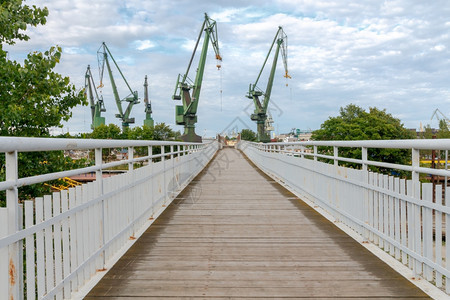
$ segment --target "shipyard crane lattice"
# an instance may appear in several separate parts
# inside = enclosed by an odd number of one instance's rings
[[[114,115],[122,121],[122,128],[124,129],[129,127],[129,124],[135,123],[135,119],[130,117],[132,106],[139,103],[137,91],[133,91],[128,83],[126,79],[106,44],[103,42],[97,53],[100,75],[100,87],[103,87],[103,78],[105,67],[106,67],[109,77],[119,114]],[[118,71],[126,85],[130,93],[129,95],[122,99],[120,98],[114,78],[112,72],[112,70],[109,59],[111,59]],[[122,102],[129,102],[125,110],[122,107]]]
[[[266,130],[266,121],[268,116],[267,111],[271,95],[275,72],[278,58],[280,50],[281,50],[285,73],[284,78],[291,78],[288,73],[287,60],[287,36],[280,25],[262,67],[254,84],[250,84],[247,96],[248,98],[253,100],[255,108],[254,111],[250,118],[257,123],[257,138],[259,142],[269,142],[270,138]],[[260,90],[257,85],[275,44],[276,46],[272,65],[267,86],[265,91]],[[263,102],[259,99],[263,95]]]
[[[182,140],[188,142],[201,142],[202,138],[195,133],[195,123],[197,123],[197,111],[206,60],[208,47],[210,41],[215,52],[216,58],[220,62],[222,59],[219,50],[217,30],[216,22],[213,20],[205,13],[205,18],[203,23],[190,60],[188,66],[186,73],[183,75],[179,74],[177,80],[174,94],[172,98],[174,100],[182,100],[182,105],[177,105],[175,113],[177,125],[184,125],[184,133],[181,137]],[[203,45],[199,60],[196,76],[194,82],[191,82],[188,76],[196,51],[203,33],[204,33]],[[220,68],[219,62],[216,67]]]
[[[91,110],[91,119],[92,117],[91,129],[94,129],[100,126],[105,124],[105,118],[101,116],[101,113],[106,111],[104,104],[103,97],[101,96],[99,97],[89,65],[88,66],[85,75],[85,88],[84,92],[86,97],[89,101]]]

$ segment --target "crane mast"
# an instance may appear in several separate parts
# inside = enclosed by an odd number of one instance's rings
[[[106,67],[110,80],[114,96],[119,113],[114,115],[122,121],[122,129],[128,128],[130,124],[134,123],[135,119],[130,117],[131,112],[133,105],[139,103],[137,91],[133,91],[127,81],[115,60],[105,42],[103,42],[97,53],[99,65],[100,73],[100,87],[104,86],[102,82],[105,68]],[[111,59],[118,71],[126,85],[130,93],[129,95],[122,99],[120,98],[114,78],[112,73],[112,69],[110,64],[109,57]],[[129,102],[126,108],[124,112],[122,107],[122,102]]]
[[[92,117],[91,129],[94,129],[105,123],[105,118],[101,116],[101,113],[106,111],[103,100],[103,97],[99,97],[96,88],[89,64],[88,66],[85,75],[85,95],[89,100],[91,111],[91,119]]]
[[[205,13],[205,19],[203,23],[186,72],[184,75],[179,74],[177,80],[174,94],[172,98],[174,100],[182,100],[183,105],[177,105],[175,113],[177,125],[184,125],[184,133],[181,137],[182,140],[188,142],[201,142],[202,138],[195,133],[195,123],[197,123],[197,111],[201,88],[209,43],[210,41],[215,52],[217,60],[221,61],[222,59],[219,51],[217,29],[216,22],[213,20]],[[204,37],[202,49],[199,60],[196,76],[194,82],[191,82],[188,76],[196,51],[203,33],[204,33]],[[221,64],[216,64],[219,69]],[[190,93],[192,89],[192,94]]]
[[[144,126],[153,127],[154,127],[154,121],[152,117],[152,108],[150,100],[149,102],[148,91],[148,85],[147,76],[145,76],[144,85],[144,95],[145,111],[146,117],[144,121]]]
[[[287,60],[287,36],[281,27],[279,27],[262,67],[254,84],[249,84],[249,91],[246,98],[252,99],[255,107],[254,112],[251,116],[251,119],[257,123],[257,138],[259,142],[269,142],[270,138],[266,130],[267,111],[271,95],[275,72],[278,58],[280,50],[281,50],[285,73],[284,77],[291,78],[288,73]],[[259,89],[257,85],[275,44],[276,46],[272,65],[267,86],[265,92]],[[259,99],[263,95],[263,102]]]

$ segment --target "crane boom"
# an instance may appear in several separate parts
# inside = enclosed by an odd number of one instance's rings
[[[91,128],[94,129],[103,124],[105,124],[105,118],[101,116],[101,112],[105,112],[106,110],[104,105],[103,98],[98,96],[97,90],[96,90],[94,81],[89,64],[85,74],[85,95],[89,100],[91,111],[91,120],[92,118]]]
[[[176,105],[176,125],[184,125],[184,133],[181,137],[183,141],[192,142],[201,142],[201,137],[195,134],[195,124],[197,121],[197,111],[200,95],[206,61],[209,42],[211,43],[216,55],[216,59],[220,61],[222,60],[219,49],[218,41],[217,28],[216,22],[213,20],[205,13],[205,19],[203,23],[199,34],[190,60],[185,74],[183,75],[179,74],[177,80],[174,94],[172,98],[175,100],[182,100],[183,105]],[[192,84],[189,78],[189,73],[198,45],[203,34],[204,34],[204,38],[196,75],[194,82]],[[192,88],[192,95],[189,93]],[[216,67],[220,68],[219,63]]]
[[[433,113],[431,117],[431,119],[432,121],[435,116],[440,123],[441,121],[445,122],[446,126],[450,129],[450,119],[446,117],[444,113],[442,113],[437,107]],[[438,116],[441,115],[441,117]]]
[[[258,134],[258,141],[263,142],[267,142],[271,140],[267,133],[265,126],[267,118],[267,111],[271,95],[275,72],[280,50],[281,50],[285,74],[284,77],[291,78],[288,73],[287,60],[287,36],[281,26],[280,26],[274,38],[266,58],[254,84],[249,84],[249,90],[247,97],[253,100],[255,107],[254,112],[251,116],[251,120],[256,121]],[[266,89],[264,92],[257,87],[260,78],[275,44],[276,46],[272,65]],[[262,95],[264,98],[262,104],[259,98]]]
[[[128,128],[130,124],[135,122],[135,118],[130,118],[131,111],[134,104],[138,104],[139,103],[137,91],[133,91],[128,83],[126,79],[106,44],[103,42],[97,53],[99,63],[100,75],[100,87],[104,86],[103,85],[103,76],[106,65],[106,67],[110,80],[114,96],[119,113],[115,116],[122,120],[122,129]],[[120,98],[113,74],[109,59],[111,59],[122,78],[131,94],[122,99]],[[124,112],[122,107],[122,103],[122,102],[129,102]]]

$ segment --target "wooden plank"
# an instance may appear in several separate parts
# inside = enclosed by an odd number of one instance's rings
[[[429,298],[425,294],[303,202],[255,168],[234,149],[223,149],[230,161],[226,168],[218,169],[217,164],[204,170],[190,187],[184,190],[176,199],[88,295],[85,299],[129,299],[133,297],[150,298],[265,298],[419,298]],[[378,215],[374,215],[374,223],[384,212],[384,204]],[[382,205],[385,198],[379,198]]]

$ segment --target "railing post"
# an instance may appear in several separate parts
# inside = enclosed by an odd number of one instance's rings
[[[318,151],[316,144],[315,146],[314,144],[313,149],[314,153],[313,151],[314,156],[313,157],[314,161],[317,161],[317,157]]]
[[[152,202],[151,204],[152,210],[151,217],[149,218],[153,218],[154,210],[154,192],[153,194],[154,188],[153,167],[153,157],[152,159],[153,152],[153,148],[152,146],[148,146],[148,156],[150,157],[148,160],[148,165],[149,171],[151,178],[150,191],[150,197]]]
[[[334,161],[334,165],[337,166],[338,166],[338,148],[337,146],[333,146],[333,151]]]
[[[419,173],[417,169],[420,165],[420,153],[419,149],[414,149],[413,147],[412,152],[412,168],[413,168],[411,176],[412,178],[412,195],[416,200],[420,199],[420,187],[421,189],[419,178]],[[422,224],[420,222],[421,207],[417,205],[415,205],[413,217],[415,226],[414,231],[415,232],[414,237],[414,252],[421,254],[422,252],[422,243],[421,228]],[[416,260],[413,269],[415,275],[420,275],[422,272],[422,263],[418,260]]]
[[[5,153],[6,163],[6,181],[11,181],[16,182],[14,186],[6,191],[6,203],[8,223],[8,235],[11,235],[19,231],[19,214],[18,191],[17,185],[18,175],[18,155],[17,151],[12,151],[14,152]],[[18,272],[21,268],[19,265],[19,243],[17,242],[10,245],[8,249],[8,299],[19,299],[21,284],[18,282],[23,280],[22,274],[18,274]]]
[[[136,206],[135,208],[136,196],[136,188],[132,185],[134,185],[135,180],[134,175],[134,162],[132,161],[134,158],[134,147],[130,146],[132,147],[128,147],[128,160],[132,160],[128,163],[129,180],[129,184],[133,186],[131,191],[130,190],[131,202],[131,223],[135,223],[135,212]],[[131,229],[132,231],[131,235],[134,237],[135,235],[135,226],[133,225]]]
[[[165,149],[165,145],[161,145],[161,160],[163,167],[163,193],[164,201],[163,205],[165,205],[166,204],[167,196],[166,177],[166,170]]]
[[[104,194],[103,185],[103,172],[101,167],[103,162],[102,159],[102,148],[96,148],[95,151],[95,166],[100,167],[100,169],[96,171],[96,178],[98,195],[95,195],[98,197]],[[102,214],[101,217],[102,230],[100,231],[102,235],[101,239],[102,243],[101,246],[103,247],[105,245],[106,241],[105,234],[106,230],[105,217],[105,200],[102,200],[101,205]],[[103,268],[105,268],[106,262],[106,256],[105,249],[102,254],[102,262]]]
[[[170,197],[171,199],[173,194],[174,195],[176,183],[175,172],[175,156],[173,152],[174,152],[174,145],[170,145],[170,149],[171,155],[170,153],[170,158],[172,162],[172,177],[171,181],[172,183],[172,187],[170,187],[171,191],[171,197]]]
[[[0,248],[0,299],[9,299],[8,295],[9,291],[8,285],[9,287],[8,257],[9,247]],[[0,210],[0,239],[8,235],[8,225],[7,227],[8,219],[8,213],[7,208],[1,207]]]
[[[369,183],[368,174],[368,167],[367,162],[368,156],[368,152],[366,147],[362,147],[361,149],[362,153],[362,164],[363,180],[364,184],[368,184]],[[364,193],[363,212],[364,222],[367,226],[369,223],[369,190],[365,189]],[[367,228],[363,228],[363,237],[365,241],[369,241],[369,231]]]

